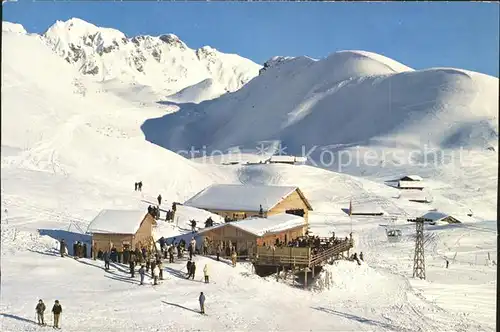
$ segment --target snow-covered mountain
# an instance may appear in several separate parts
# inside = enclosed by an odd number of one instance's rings
[[[359,51],[335,52],[323,60],[315,60],[307,57],[289,58],[275,58],[266,63],[259,76],[235,93],[204,104],[188,107],[176,114],[148,122],[144,126],[144,130],[151,141],[172,149],[206,145],[214,149],[226,149],[233,146],[254,147],[258,141],[281,141],[289,153],[300,153],[303,147],[341,145],[381,145],[414,148],[426,144],[441,148],[456,148],[460,146],[485,149],[495,144],[498,138],[498,79],[487,75],[453,68],[434,68],[423,70],[415,70],[378,54]],[[176,117],[183,117],[183,121],[177,121]]]
[[[20,24],[10,22],[2,21],[2,32],[11,32],[23,34],[27,34],[27,32],[24,27]]]
[[[236,91],[256,76],[261,66],[247,59],[234,54],[226,54],[208,46],[195,50],[190,48],[174,34],[166,34],[158,36],[137,36],[130,38],[123,33],[115,29],[99,27],[78,18],[73,18],[64,22],[59,20],[47,30],[42,36],[45,42],[58,54],[68,62],[75,65],[82,74],[90,77],[97,81],[119,80],[126,84],[149,86],[156,95],[164,97],[178,92],[191,86],[196,86],[207,80],[212,80],[215,84],[210,87],[209,92],[203,93],[205,99],[211,99],[228,92]],[[22,26],[7,23],[8,29],[22,32]],[[194,100],[181,100],[188,103]]]
[[[266,109],[246,108],[247,118],[235,107],[235,117],[247,121],[234,125],[246,135],[253,129],[256,137],[269,135],[270,129],[265,121],[277,122],[292,98],[302,102],[304,95],[293,96],[309,83],[317,90],[324,84],[367,73],[366,80],[414,74],[410,69],[372,54],[359,63],[348,58],[340,68],[324,66],[308,74],[305,68],[314,68],[318,62],[305,58],[274,58],[255,80],[237,92],[193,106],[181,100],[205,98],[204,93],[218,87],[219,81],[207,78],[168,97],[176,103],[170,107],[163,104],[161,109],[146,101],[155,94],[152,86],[137,84],[132,88],[116,79],[96,83],[93,75],[82,75],[78,68],[53,52],[44,37],[25,33],[21,28],[6,24],[2,36],[1,250],[3,280],[0,322],[3,331],[35,331],[41,328],[33,324],[34,293],[48,304],[57,298],[64,307],[63,328],[67,331],[240,330],[326,330],[375,331],[494,331],[495,296],[496,232],[496,158],[496,153],[478,150],[479,155],[467,155],[465,159],[480,162],[482,167],[459,167],[462,172],[451,176],[434,171],[423,177],[427,189],[433,189],[433,204],[416,203],[398,197],[398,190],[366,177],[356,177],[316,167],[266,164],[248,165],[205,165],[148,142],[140,128],[146,119],[158,118],[179,107],[181,116],[171,116],[178,137],[198,138],[182,131],[183,116],[193,124],[209,110],[220,117],[221,133],[210,132],[198,124],[207,139],[218,137],[217,143],[227,143],[238,138],[227,123],[232,117],[224,117],[212,105],[220,104],[229,113],[228,100],[243,107],[252,101],[267,106],[257,98],[271,98],[275,105]],[[161,207],[169,207],[172,201],[183,201],[212,183],[237,183],[299,186],[314,207],[310,215],[310,226],[314,235],[324,236],[353,234],[356,252],[364,251],[365,257],[362,266],[346,261],[327,266],[313,281],[314,295],[286,284],[298,281],[257,277],[249,264],[242,262],[235,267],[198,255],[194,258],[200,270],[208,263],[212,281],[208,284],[192,280],[184,278],[185,259],[164,265],[164,280],[153,288],[147,275],[145,285],[139,287],[138,275],[131,277],[125,265],[114,264],[105,273],[102,260],[62,258],[58,255],[59,241],[89,240],[84,230],[101,209],[146,209],[160,192],[164,199]],[[411,278],[414,243],[414,225],[406,222],[406,218],[420,215],[432,208],[442,210],[462,220],[463,224],[426,226],[425,257],[428,278],[424,281]],[[350,217],[343,212],[353,197],[356,203],[377,204],[391,216],[399,217],[397,226],[404,232],[400,243],[388,243],[381,217]],[[188,222],[194,218],[202,225],[208,213],[179,207],[174,224],[159,219],[154,236],[192,236]],[[402,173],[423,175],[406,164],[399,168],[388,165],[383,170],[392,178]],[[200,316],[196,311],[201,290],[207,295],[207,316]],[[293,64],[306,66],[300,73],[277,79]],[[376,101],[374,93],[367,88],[357,98]],[[253,83],[264,84],[282,94],[275,97]],[[142,192],[133,191],[132,183],[140,179],[144,184]],[[160,120],[159,133],[173,137]],[[330,109],[320,109],[326,121],[331,121]],[[310,127],[309,131],[297,132],[296,138],[315,134]],[[279,89],[275,80],[283,83],[290,91]],[[466,218],[469,208],[474,209],[474,217]],[[444,268],[444,259],[450,260],[450,269]],[[213,130],[216,123],[208,121],[206,126]],[[228,129],[229,142],[221,139]],[[314,77],[321,70],[331,70],[325,74]],[[292,119],[301,124],[300,113]],[[96,302],[96,295],[106,300]]]

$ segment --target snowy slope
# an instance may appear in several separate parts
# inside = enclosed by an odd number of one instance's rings
[[[181,40],[173,34],[167,34],[159,36],[137,36],[130,38],[116,29],[98,27],[92,24],[77,18],[73,18],[67,21],[58,21],[47,30],[43,35],[44,40],[62,57],[68,62],[73,64],[82,73],[98,81],[118,79],[125,84],[138,84],[152,87],[155,92],[164,97],[178,92],[183,89],[208,79],[213,80],[214,84],[205,94],[207,99],[215,98],[229,91],[236,91],[257,75],[261,66],[237,55],[222,53],[208,46],[195,50],[191,49]],[[199,97],[187,101],[198,101]]]
[[[174,195],[174,199],[186,199],[193,191],[200,190],[212,182],[204,173],[211,173],[211,168],[193,163],[176,154],[146,142],[139,128],[145,117],[163,114],[159,110],[146,108],[138,109],[111,94],[98,93],[99,86],[86,80],[71,66],[45,46],[42,39],[35,35],[20,35],[4,31],[2,54],[3,59],[2,66],[3,107],[2,118],[2,164],[26,169],[46,172],[120,186],[129,189],[135,181],[142,180],[148,191],[164,189],[163,194]],[[35,62],[29,54],[37,54]],[[19,52],[15,49],[30,50],[25,52]],[[126,149],[118,148],[125,145]]]
[[[288,59],[268,68],[243,88],[235,93],[204,104],[194,106],[186,105],[178,114],[146,122],[143,128],[148,138],[153,142],[174,150],[191,145],[200,146],[205,145],[213,149],[225,149],[236,146],[254,149],[257,142],[279,140],[289,153],[296,154],[316,146],[320,147],[336,145],[377,145],[411,148],[420,147],[425,144],[443,148],[457,148],[461,146],[484,150],[498,140],[498,78],[458,69],[439,68],[415,71],[403,65],[376,54],[356,51],[335,52],[328,57],[318,61],[304,57]]]

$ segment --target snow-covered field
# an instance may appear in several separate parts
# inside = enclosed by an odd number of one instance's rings
[[[2,37],[1,257],[2,265],[0,321],[2,331],[37,331],[43,329],[34,324],[34,308],[38,299],[43,298],[49,309],[56,298],[63,305],[62,328],[69,331],[379,331],[493,331],[496,293],[496,152],[473,147],[490,139],[474,139],[461,164],[431,167],[409,165],[347,166],[345,174],[318,167],[282,165],[219,165],[198,159],[190,160],[148,141],[141,127],[144,121],[177,111],[175,107],[159,107],[150,101],[154,87],[144,85],[143,91],[115,81],[99,82],[80,73],[76,67],[55,54],[44,38],[25,34],[21,27],[3,24]],[[147,208],[161,192],[166,209],[174,202],[182,202],[212,183],[270,184],[299,186],[315,209],[310,217],[312,234],[325,235],[354,233],[355,251],[364,253],[365,264],[340,261],[324,268],[308,291],[272,277],[261,278],[252,273],[252,266],[242,263],[233,269],[228,263],[196,256],[197,272],[194,282],[183,279],[186,260],[165,265],[164,280],[159,286],[139,286],[138,276],[130,278],[126,267],[115,264],[106,272],[101,261],[58,257],[58,240],[64,238],[69,242],[85,238],[86,227],[102,208]],[[465,223],[457,225],[426,225],[426,281],[412,278],[415,225],[405,221],[434,208],[451,214]],[[405,174],[420,174],[434,201],[428,204],[410,202],[382,181]],[[178,235],[189,229],[189,219],[197,219],[200,225],[211,214],[182,206],[174,223],[161,222],[155,234],[168,237]],[[398,72],[410,76],[412,70],[387,58],[369,54],[357,68],[369,75]],[[199,84],[176,85],[176,98],[211,99],[217,82],[205,81]],[[376,204],[388,213],[383,217],[350,217],[341,209],[347,209],[351,200],[356,204]],[[390,223],[390,216],[397,217],[396,226],[403,234],[400,242],[388,243],[384,226]],[[156,134],[189,141],[187,129],[171,125],[173,132]],[[249,142],[260,133],[257,121],[240,134]],[[198,295],[202,290],[206,296],[207,317],[198,313]],[[207,285],[201,282],[204,264],[209,264],[212,283]],[[260,93],[254,78],[249,89],[238,90],[249,95]],[[477,108],[483,115],[498,112],[498,105]],[[144,183],[142,194],[132,189],[136,180]],[[308,59],[295,59],[296,65],[312,66]],[[261,157],[249,154],[245,157],[254,162]],[[190,122],[198,114],[184,114]],[[232,134],[226,139],[236,142],[239,138]],[[266,127],[259,139],[267,140]],[[221,98],[241,98],[231,93]],[[433,133],[436,143],[439,139],[437,128]],[[323,66],[333,66],[331,58]],[[374,60],[386,64],[372,66]],[[252,129],[251,137],[242,135]],[[283,71],[291,64],[280,65]],[[292,117],[300,122],[299,113]],[[445,258],[451,263],[445,269]]]

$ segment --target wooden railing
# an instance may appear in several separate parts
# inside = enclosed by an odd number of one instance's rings
[[[286,265],[290,264],[295,265],[308,265],[309,260],[310,256],[310,248],[294,247],[286,247],[271,249],[267,247],[258,246],[254,260],[260,264],[269,265]]]
[[[332,247],[322,251],[317,254],[311,254],[311,248],[307,247],[286,247],[271,249],[267,247],[257,247],[256,254],[253,259],[254,263],[265,265],[296,265],[315,266],[328,259],[343,252],[348,250],[353,247],[353,242],[350,240],[345,240],[340,243]]]
[[[314,266],[330,258],[343,252],[348,250],[353,247],[353,245],[352,241],[348,240],[343,240],[343,242],[336,245],[328,249],[322,251],[317,254],[312,255],[310,260],[309,265]]]

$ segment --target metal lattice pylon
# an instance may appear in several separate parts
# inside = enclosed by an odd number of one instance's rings
[[[423,233],[424,227],[424,219],[417,218],[415,224],[416,222],[416,236],[415,251],[414,260],[413,277],[417,277],[421,279],[426,279],[425,273],[425,269],[424,246],[424,237]]]

